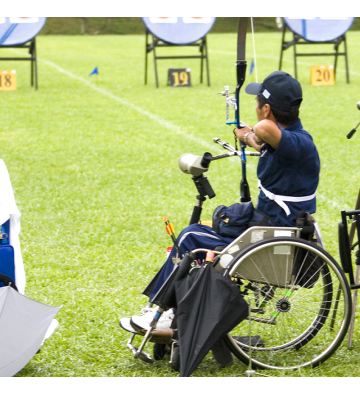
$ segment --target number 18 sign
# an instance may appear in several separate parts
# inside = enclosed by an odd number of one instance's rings
[[[3,71],[0,70],[0,91],[2,90],[7,91],[12,90],[16,90],[17,86],[16,79],[16,72],[15,70],[11,70]]]

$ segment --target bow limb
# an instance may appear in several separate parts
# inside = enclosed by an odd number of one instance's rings
[[[246,35],[247,29],[248,17],[240,17],[238,27],[237,50],[236,72],[237,78],[236,96],[237,108],[235,112],[237,128],[243,128],[240,124],[240,91],[245,81],[247,64],[246,59]],[[242,178],[240,186],[241,194],[241,202],[247,202],[251,200],[250,192],[248,184],[246,178],[246,158],[245,151],[246,143],[240,142],[241,149],[242,155]]]
[[[238,96],[243,85],[245,81],[247,64],[246,57],[246,35],[247,29],[248,17],[240,17],[238,27],[237,50],[237,58],[236,65],[237,83],[236,92],[238,105],[237,108],[237,115],[236,113],[238,128],[240,128],[240,119],[239,115],[240,109],[239,110],[240,104],[239,98]]]

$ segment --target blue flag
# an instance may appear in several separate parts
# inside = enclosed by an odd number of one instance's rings
[[[254,70],[254,59],[252,59],[250,67],[250,76],[253,72]]]
[[[91,72],[89,76],[97,74],[96,75],[100,74],[99,73],[97,65],[92,72]]]

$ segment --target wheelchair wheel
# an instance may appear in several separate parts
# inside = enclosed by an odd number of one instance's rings
[[[345,337],[351,319],[351,296],[349,286],[345,276],[337,263],[326,251],[314,244],[301,239],[288,237],[274,237],[252,244],[237,254],[226,270],[237,282],[245,300],[249,301],[249,318],[240,323],[226,338],[227,343],[232,352],[242,361],[251,359],[253,367],[267,369],[295,369],[308,366],[315,367],[330,357],[337,349]]]
[[[153,355],[155,360],[162,360],[165,356],[165,355],[169,354],[169,347],[167,344],[155,343],[154,342],[153,351]]]
[[[171,368],[175,371],[180,371],[180,349],[178,345],[175,345],[171,356]]]

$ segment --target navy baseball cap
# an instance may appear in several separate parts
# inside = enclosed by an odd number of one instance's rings
[[[302,89],[300,83],[290,75],[288,73],[281,71],[275,71],[265,78],[262,83],[251,83],[246,86],[246,93],[254,95],[261,95],[270,106],[282,111],[290,112],[298,110],[300,106],[299,102],[295,103],[293,102],[300,100],[302,101]]]

